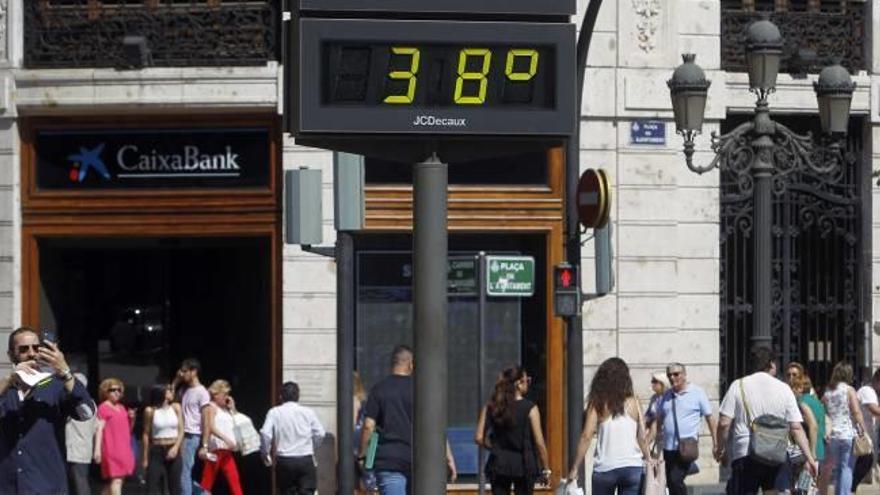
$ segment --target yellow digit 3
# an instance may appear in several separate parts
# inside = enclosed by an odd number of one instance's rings
[[[490,69],[491,55],[490,50],[482,48],[465,48],[460,51],[458,66],[458,75],[455,86],[454,98],[454,102],[459,105],[470,104],[483,104],[485,101],[488,81],[486,77]],[[476,96],[463,96],[462,94],[465,81],[479,81],[479,89]],[[467,71],[467,62],[470,57],[482,57],[482,64],[479,72]]]
[[[395,47],[391,48],[392,54],[397,55],[411,55],[410,69],[407,71],[393,71],[388,74],[389,78],[395,80],[408,80],[407,90],[405,94],[393,95],[387,96],[383,101],[390,104],[411,104],[413,101],[417,83],[417,74],[419,69],[420,55],[419,49],[414,47]]]

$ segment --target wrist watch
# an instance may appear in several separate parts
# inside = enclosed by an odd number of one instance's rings
[[[72,380],[74,377],[69,368],[60,373],[58,377],[62,379],[65,382]]]

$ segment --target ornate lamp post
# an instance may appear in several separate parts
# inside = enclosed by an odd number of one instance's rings
[[[706,166],[693,165],[694,137],[701,133],[705,106],[710,83],[692,54],[683,55],[684,63],[677,68],[667,83],[670,90],[677,133],[683,136],[686,164],[691,171],[701,174],[717,167],[751,173],[752,182],[743,187],[752,189],[754,205],[754,327],[751,339],[752,348],[772,346],[771,320],[772,246],[772,194],[774,178],[806,167],[821,173],[830,171],[844,163],[841,141],[847,131],[851,100],[855,85],[846,69],[837,64],[824,68],[814,86],[818,101],[822,130],[830,142],[828,146],[814,145],[810,135],[799,135],[770,117],[767,97],[774,91],[782,52],[783,40],[778,28],[768,20],[759,20],[748,26],[746,48],[750,90],[758,96],[753,119],[722,135],[712,134],[711,145],[716,157]]]

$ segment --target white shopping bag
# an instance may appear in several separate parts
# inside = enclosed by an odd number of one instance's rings
[[[570,481],[564,480],[566,479],[561,479],[559,484],[555,490],[554,495],[584,495],[584,491],[577,484],[574,480]]]

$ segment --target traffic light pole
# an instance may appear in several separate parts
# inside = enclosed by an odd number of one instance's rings
[[[566,157],[566,259],[573,265],[580,266],[581,250],[580,226],[578,221],[577,202],[577,185],[580,172],[579,154],[580,114],[587,56],[589,48],[602,0],[590,0],[582,22],[577,44],[576,58],[577,62],[577,118],[574,131],[567,144]],[[572,464],[583,424],[582,419],[584,411],[583,349],[582,316],[567,318],[567,402],[568,462],[563,469],[563,476]],[[578,479],[583,480],[583,464],[578,474]]]
[[[435,155],[414,166],[413,189],[413,255],[414,349],[415,359],[414,382],[413,469],[414,495],[445,495],[447,478],[445,456],[448,396],[447,339],[447,285],[448,269],[447,190],[448,181],[447,166]]]

